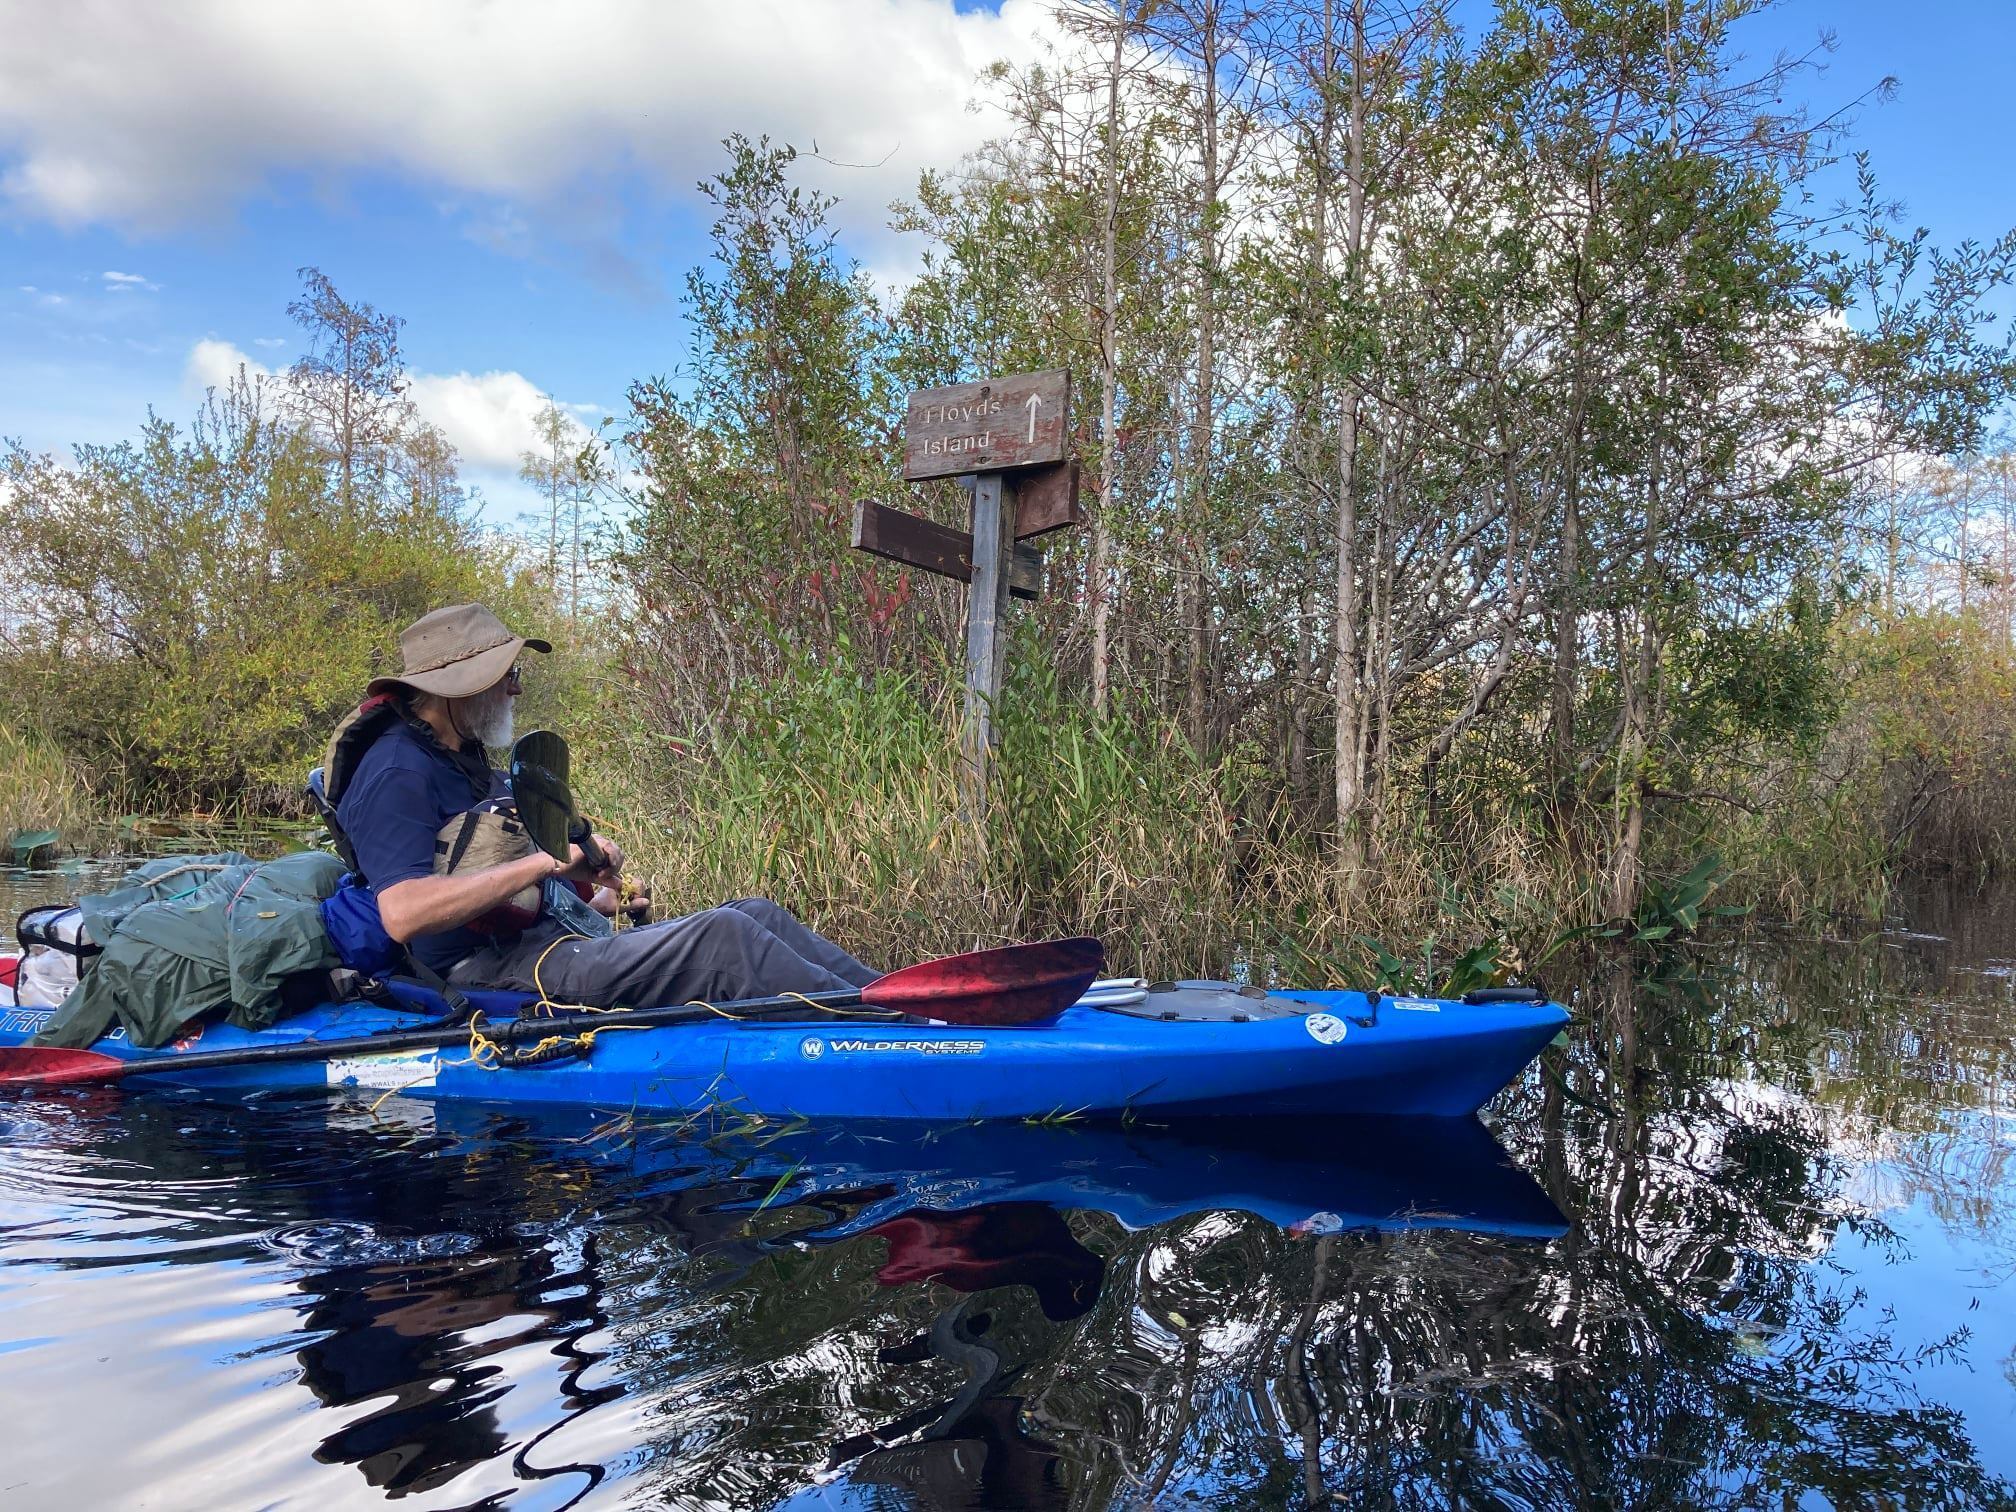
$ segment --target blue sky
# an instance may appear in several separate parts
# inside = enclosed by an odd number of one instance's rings
[[[354,0],[342,8],[249,0],[178,0],[176,7],[130,8],[102,0],[0,0],[0,280],[0,432],[46,449],[131,436],[149,404],[179,420],[205,377],[237,354],[281,366],[297,349],[284,312],[302,264],[321,266],[347,294],[401,315],[421,406],[448,429],[501,520],[519,508],[511,461],[539,393],[579,407],[618,406],[630,380],[672,368],[685,348],[678,298],[685,271],[703,256],[707,216],[692,183],[716,165],[721,135],[765,131],[865,168],[811,165],[824,187],[843,196],[844,243],[873,270],[901,272],[912,255],[883,229],[883,207],[926,167],[949,167],[987,132],[988,116],[965,109],[977,69],[1003,53],[1027,57],[1049,23],[1039,0],[1010,0],[1000,9],[936,0],[749,0],[714,8],[603,0],[558,13],[522,2]],[[1810,50],[1830,30],[1839,46],[1797,94],[1825,115],[1896,75],[1898,97],[1859,109],[1855,141],[1873,154],[1884,185],[1940,243],[1992,238],[2016,222],[2006,67],[2016,31],[2016,0],[1789,0],[1740,31],[1753,58]]]

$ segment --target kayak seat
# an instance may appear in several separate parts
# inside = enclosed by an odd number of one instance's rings
[[[405,977],[379,978],[379,984],[391,1000],[387,1006],[431,1017],[447,1017],[460,1010],[436,989],[419,980]],[[466,987],[457,989],[469,1005],[490,1019],[514,1018],[538,1000],[536,994],[502,989]]]
[[[1305,1016],[1311,1006],[1271,996],[1259,987],[1241,987],[1222,981],[1188,980],[1153,982],[1138,1000],[1088,1005],[1127,1016],[1169,1022],[1202,1023],[1246,1022]]]
[[[325,781],[325,768],[317,765],[309,772],[304,789],[318,817],[322,822],[337,853],[347,867],[354,871],[358,870],[353,850],[337,819],[336,806],[328,797]]]

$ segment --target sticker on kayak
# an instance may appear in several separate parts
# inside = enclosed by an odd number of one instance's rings
[[[1440,1004],[1434,1001],[1396,998],[1390,1001],[1390,1007],[1398,1010],[1440,1013]]]
[[[1328,1013],[1315,1013],[1305,1017],[1305,1027],[1312,1038],[1321,1044],[1333,1045],[1345,1040],[1348,1028],[1342,1020]]]
[[[829,1051],[838,1054],[909,1054],[929,1056],[978,1055],[984,1051],[984,1041],[976,1039],[827,1039],[808,1037],[800,1042],[801,1055],[808,1060],[817,1060]]]
[[[375,1055],[366,1057],[332,1059],[327,1064],[327,1081],[330,1086],[350,1086],[372,1089],[395,1090],[430,1083],[435,1079],[435,1051],[424,1050],[408,1053]]]
[[[53,1014],[53,1009],[40,1010],[32,1009],[9,1008],[0,1011],[0,1032],[31,1035],[41,1032]]]

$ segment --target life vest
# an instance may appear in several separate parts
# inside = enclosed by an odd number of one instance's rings
[[[473,873],[536,854],[539,849],[508,800],[489,799],[449,820],[436,835],[433,872],[441,876]],[[541,917],[542,886],[532,883],[466,926],[481,933],[518,933],[529,927]]]
[[[340,721],[329,740],[322,765],[309,773],[306,791],[325,824],[339,855],[352,870],[362,876],[351,842],[342,829],[337,809],[359,764],[370,747],[394,725],[403,721],[417,724],[402,698],[393,692],[368,697]],[[491,769],[480,751],[446,754],[470,781],[472,806],[490,799]]]
[[[310,773],[306,790],[326,827],[339,855],[352,872],[362,875],[351,842],[341,827],[336,812],[348,783],[365,752],[390,726],[406,717],[398,696],[388,693],[371,696],[340,721],[327,744],[322,765]]]

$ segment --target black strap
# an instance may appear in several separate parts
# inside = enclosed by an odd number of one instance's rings
[[[474,1017],[476,1010],[470,1000],[442,975],[436,972],[408,949],[406,956],[413,973],[422,983],[442,997],[449,1004],[449,1012],[443,1020],[446,1025],[455,1026],[467,1023]]]
[[[461,816],[454,840],[449,849],[445,871],[451,875],[456,871],[474,839],[478,826],[480,809],[470,809]]]
[[[326,792],[311,780],[305,788],[337,851],[347,869],[363,878],[353,847],[337,817],[336,805],[328,799]],[[326,770],[323,775],[326,783]]]
[[[495,1052],[495,1063],[502,1069],[525,1069],[574,1059],[587,1055],[592,1043],[592,1032],[557,1038],[550,1042],[543,1041],[526,1047],[502,1046]]]
[[[75,908],[75,904],[43,904],[29,908],[17,916],[14,929],[15,940],[23,947],[23,959],[26,959],[26,948],[31,944],[70,955],[78,961],[80,968],[85,960],[102,953],[103,947],[95,942],[85,943],[73,943],[54,936],[41,926],[31,934],[25,927],[32,916],[39,914],[53,915],[68,912]]]

